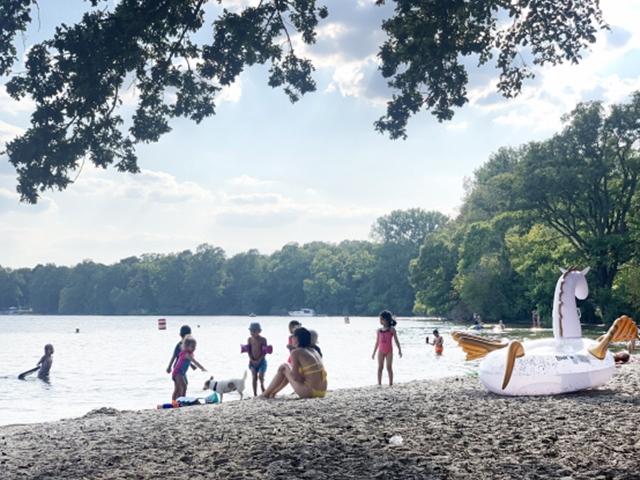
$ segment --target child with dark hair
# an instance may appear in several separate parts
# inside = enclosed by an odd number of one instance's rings
[[[293,320],[289,322],[288,327],[290,334],[288,338],[287,348],[290,352],[295,348],[293,345],[293,334],[296,329],[301,327],[302,326],[300,322],[296,320]],[[291,354],[288,359],[288,363],[292,363]]]
[[[53,360],[52,356],[54,352],[54,348],[52,344],[47,344],[44,348],[45,353],[38,363],[39,368],[38,373],[38,378],[45,381],[49,379],[49,375]]]
[[[376,351],[378,351],[378,370],[377,375],[378,385],[381,385],[382,373],[386,359],[386,365],[389,381],[389,386],[393,385],[393,372],[392,368],[393,358],[393,341],[395,341],[398,351],[400,357],[402,357],[402,353],[396,331],[394,327],[397,323],[393,317],[392,312],[385,310],[381,312],[379,317],[382,328],[378,329],[373,351],[371,359],[375,358]]]
[[[22,373],[18,377],[18,379],[23,380],[29,375],[37,371],[38,373],[38,378],[46,382],[50,381],[49,380],[49,375],[53,360],[52,356],[54,352],[54,348],[52,344],[46,344],[44,347],[44,354],[38,362],[37,366],[34,368]]]
[[[426,338],[426,343],[429,345],[434,345],[435,347],[435,351],[436,355],[442,355],[443,351],[443,338],[439,333],[438,329],[434,329],[433,331],[434,339],[432,343],[431,341],[430,343],[428,335]]]
[[[186,395],[187,385],[186,372],[191,365],[193,368],[198,367],[203,371],[207,371],[201,364],[196,361],[193,355],[197,344],[195,339],[191,335],[186,335],[183,340],[181,350],[172,372],[172,378],[174,382],[174,391],[172,396],[172,400],[176,400],[178,398]]]
[[[318,341],[318,333],[314,330],[309,330],[311,338],[311,348],[312,348],[317,351],[321,358],[323,356],[322,352],[319,346],[317,345]]]
[[[177,361],[182,348],[183,341],[186,336],[191,334],[191,328],[187,325],[183,325],[180,329],[179,333],[181,340],[177,343],[175,347],[169,364],[166,370],[167,373],[172,373],[174,365]],[[195,369],[195,366],[191,366],[192,369]]]

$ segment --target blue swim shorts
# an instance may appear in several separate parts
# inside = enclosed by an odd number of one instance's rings
[[[249,369],[259,374],[263,374],[266,372],[267,366],[267,362],[265,358],[263,358],[259,364],[255,365],[251,363],[249,365]]]

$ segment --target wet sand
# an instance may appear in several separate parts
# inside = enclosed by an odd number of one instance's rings
[[[33,425],[0,426],[0,478],[5,479],[286,479],[514,479],[640,479],[640,363],[635,362],[619,368],[613,380],[598,390],[553,397],[502,397],[487,393],[476,378],[469,377],[331,392],[325,399],[295,400],[291,397],[272,401],[252,400],[174,410],[151,410],[120,412],[105,407],[80,418]],[[402,445],[393,445],[388,440],[395,435],[402,436]]]

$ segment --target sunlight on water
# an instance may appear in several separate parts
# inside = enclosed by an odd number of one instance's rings
[[[258,321],[262,324],[263,334],[274,348],[273,354],[267,357],[269,365],[266,376],[267,383],[279,364],[287,360],[288,352],[286,347],[290,317],[167,317],[167,331],[158,330],[156,317],[116,317],[2,316],[0,320],[0,425],[45,421],[82,415],[92,409],[105,406],[120,409],[154,408],[156,404],[170,401],[173,386],[170,376],[165,371],[178,337],[180,325],[189,324],[198,343],[195,358],[211,372],[193,371],[189,373],[189,396],[201,395],[203,382],[211,374],[220,379],[241,377],[248,364],[247,356],[240,354],[240,344],[246,342],[249,322]],[[345,324],[342,317],[315,317],[301,319],[304,326],[317,330],[329,378],[329,389],[336,389],[376,384],[376,361],[371,359],[378,322],[377,318],[350,318],[351,324]],[[450,337],[450,331],[464,327],[435,319],[400,319],[397,328],[404,355],[402,359],[395,355],[394,368],[396,382],[464,375],[474,371],[475,365],[464,361],[464,355]],[[25,381],[17,380],[17,374],[34,366],[43,353],[45,343],[53,343],[55,351],[50,385],[40,381],[33,375]],[[439,328],[445,339],[444,356],[436,357],[431,346],[425,346],[425,338],[435,328]],[[238,394],[228,394],[224,401],[238,399]],[[250,381],[246,385],[245,395],[252,395]]]

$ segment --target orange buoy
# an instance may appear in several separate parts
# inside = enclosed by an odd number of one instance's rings
[[[166,319],[162,318],[163,319],[158,319],[158,329],[161,330],[166,330]]]

